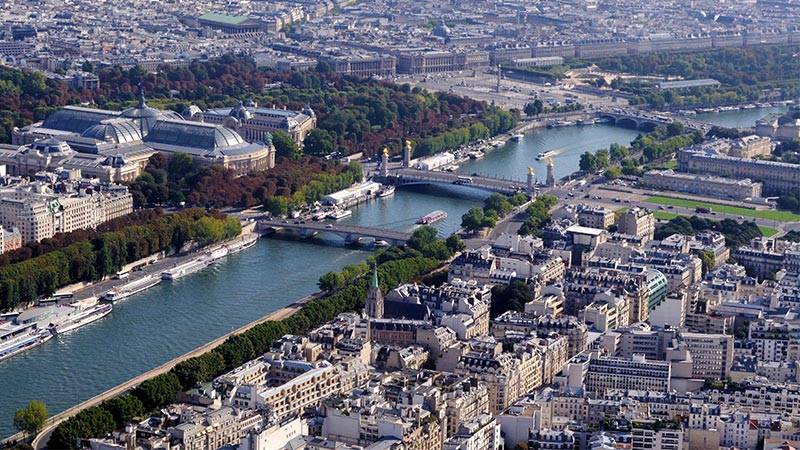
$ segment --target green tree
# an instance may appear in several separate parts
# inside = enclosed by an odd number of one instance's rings
[[[117,428],[122,428],[125,424],[130,422],[135,418],[143,416],[145,412],[144,406],[139,398],[129,394],[124,395],[104,401],[101,406],[112,414]]]
[[[580,170],[590,173],[594,173],[597,169],[597,162],[594,155],[590,152],[587,151],[580,155],[579,166]]]
[[[464,243],[457,234],[452,234],[445,240],[445,244],[452,254],[453,253],[463,251],[466,247]]]
[[[272,131],[272,142],[275,147],[277,157],[285,157],[293,159],[298,159],[302,156],[302,152],[299,146],[294,141],[289,134],[280,130]]]
[[[532,102],[527,103],[524,107],[523,111],[527,116],[532,117],[538,115],[543,111],[544,107],[542,100],[537,98]]]
[[[628,149],[625,147],[616,143],[612,143],[609,149],[609,153],[611,160],[616,161],[621,161],[628,157],[629,153]]]
[[[709,250],[700,250],[698,253],[702,263],[702,270],[704,274],[713,269],[715,260],[714,254]]]
[[[175,179],[184,177],[195,170],[195,164],[192,157],[185,153],[174,153],[169,159],[168,165],[167,167],[169,172]],[[157,179],[152,181],[157,182]]]
[[[173,372],[168,372],[147,380],[143,382],[132,391],[132,395],[138,398],[142,403],[146,411],[149,411],[174,400],[175,397],[181,389],[181,385],[179,380]]]
[[[529,287],[525,282],[518,280],[513,280],[509,285],[497,285],[492,288],[492,302],[490,310],[490,316],[494,318],[509,310],[520,311],[524,311],[524,304],[533,300],[533,295]]]
[[[191,231],[192,235],[199,245],[204,246],[222,240],[225,235],[225,227],[222,221],[211,217],[203,217],[194,223]]]
[[[616,166],[612,166],[607,168],[604,174],[604,175],[606,179],[613,180],[619,178],[622,174],[622,169]]]
[[[424,226],[415,230],[412,235],[407,244],[411,248],[420,252],[426,257],[440,260],[444,260],[450,257],[451,253],[444,241],[438,238],[438,232],[434,227],[428,226]]]
[[[486,219],[483,209],[479,207],[475,207],[468,210],[462,217],[461,226],[465,229],[472,232],[477,231],[483,228],[485,223]]]
[[[408,246],[416,250],[421,251],[426,247],[434,243],[438,240],[438,231],[433,226],[423,226],[418,228],[413,232],[411,237],[408,242]]]
[[[264,207],[267,211],[276,216],[286,216],[289,211],[289,202],[287,198],[283,196],[274,196],[269,198],[265,199],[264,203]]]
[[[37,434],[44,426],[48,418],[48,412],[46,406],[43,402],[35,400],[31,400],[25,408],[17,410],[14,417],[14,425],[18,430],[27,432],[31,435]]]
[[[307,154],[318,156],[325,156],[332,153],[334,148],[331,135],[328,131],[317,128],[312,130],[307,134],[303,144],[303,152]]]
[[[495,193],[485,199],[484,204],[484,211],[486,215],[492,212],[499,216],[503,216],[511,211],[514,206],[507,197],[501,194]]]
[[[340,288],[343,284],[343,277],[341,273],[332,271],[325,274],[321,276],[318,282],[318,286],[321,290],[326,291],[332,291]]]

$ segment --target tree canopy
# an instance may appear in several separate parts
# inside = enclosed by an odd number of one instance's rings
[[[27,406],[16,411],[14,418],[14,425],[18,430],[27,432],[30,435],[36,435],[44,426],[48,418],[48,413],[46,405],[42,401],[33,400],[28,403]]]

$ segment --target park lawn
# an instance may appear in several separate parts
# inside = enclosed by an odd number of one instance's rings
[[[655,211],[653,212],[655,219],[660,220],[669,221],[681,215],[678,214],[669,212],[661,211]]]
[[[759,229],[764,237],[771,237],[778,233],[778,230],[774,228],[763,226],[758,226]]]
[[[662,196],[657,195],[645,199],[645,202],[663,205],[669,205],[688,208],[693,208],[704,207],[716,212],[728,214],[786,222],[800,221],[800,215],[788,211],[766,210],[757,210],[753,208],[731,206],[718,203],[698,201],[674,197]]]
[[[673,160],[663,161],[665,162],[654,163],[646,165],[647,170],[666,170],[668,169],[673,170],[677,170],[678,166],[677,160]]]

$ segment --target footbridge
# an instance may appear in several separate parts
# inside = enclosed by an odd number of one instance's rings
[[[520,192],[530,192],[533,187],[526,181],[493,178],[479,175],[467,176],[463,174],[407,168],[401,168],[388,171],[383,177],[385,182],[399,186],[421,184],[458,185],[490,192],[511,195]]]
[[[369,238],[386,241],[388,244],[397,246],[405,244],[411,237],[411,233],[401,231],[351,225],[337,224],[321,222],[303,221],[305,220],[293,221],[288,220],[284,221],[265,219],[261,219],[257,221],[257,230],[264,232],[274,232],[280,230],[285,230],[293,232],[303,237],[311,237],[323,233],[327,233],[339,236],[347,243],[355,243],[360,239],[365,238]]]

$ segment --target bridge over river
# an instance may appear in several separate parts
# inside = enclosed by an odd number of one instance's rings
[[[663,112],[652,113],[636,108],[601,108],[594,111],[594,115],[599,118],[609,119],[617,125],[622,125],[645,129],[653,129],[660,125],[667,125],[674,122],[680,123],[688,128],[706,133],[711,127],[710,124],[698,121],[681,116]]]
[[[388,171],[382,178],[386,182],[397,186],[422,184],[458,185],[490,192],[511,195],[519,192],[530,193],[534,187],[528,184],[532,181],[524,181],[508,179],[500,179],[477,175],[469,176],[462,174],[448,172],[425,170],[410,168],[399,168]]]
[[[354,243],[363,238],[369,238],[384,241],[391,245],[404,245],[410,238],[412,233],[401,231],[384,229],[352,225],[338,224],[300,220],[294,221],[288,220],[284,221],[265,219],[261,219],[257,221],[257,229],[261,231],[272,231],[285,230],[294,232],[303,237],[309,237],[317,235],[321,233],[330,233],[341,237],[347,243]]]

